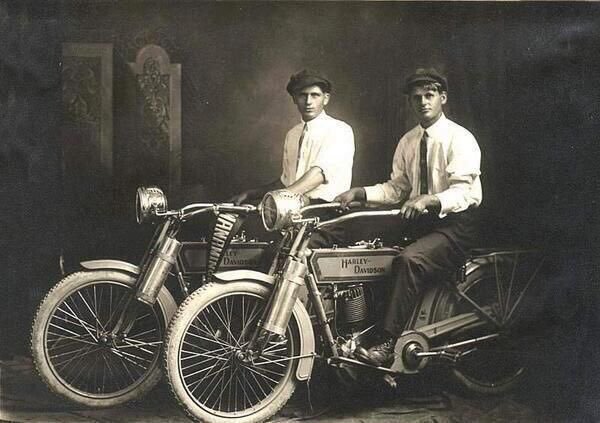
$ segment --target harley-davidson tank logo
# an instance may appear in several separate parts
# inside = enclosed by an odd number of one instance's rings
[[[261,256],[263,251],[255,249],[235,250],[226,250],[220,266],[227,267],[254,267],[259,265],[259,260]]]
[[[370,274],[385,273],[386,268],[381,266],[377,267],[372,265],[370,258],[364,257],[358,258],[350,258],[346,259],[342,258],[340,263],[342,269],[347,269],[351,268],[355,274]]]
[[[261,242],[254,242],[256,243],[232,244],[223,252],[223,256],[219,266],[219,270],[227,270],[243,268],[251,269],[255,269],[259,268],[262,262],[262,257],[268,244]],[[186,272],[194,273],[199,272],[204,273],[207,269],[207,256],[206,252],[208,247],[206,243],[184,243],[182,251],[182,256]]]
[[[329,252],[321,254],[317,252],[312,262],[319,282],[333,281],[347,281],[383,278],[391,273],[392,262],[394,257],[397,253],[396,251],[378,251],[374,253],[367,252],[358,254],[354,252],[345,253],[339,250],[334,254]]]

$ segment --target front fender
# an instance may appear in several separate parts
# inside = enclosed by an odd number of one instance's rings
[[[252,270],[247,270],[244,269],[240,270],[233,270],[229,271],[219,272],[213,275],[213,278],[217,280],[217,282],[229,282],[243,280],[250,280],[259,282],[263,284],[274,285],[275,277],[264,273]]]
[[[125,272],[134,276],[138,276],[140,272],[139,266],[124,261],[112,259],[101,259],[99,260],[93,260],[81,262],[80,264],[84,269],[89,270],[116,270]]]
[[[300,340],[300,356],[307,356],[300,358],[296,372],[297,379],[302,381],[309,379],[311,374],[314,360],[315,350],[315,337],[313,328],[310,317],[305,307],[298,298],[294,305],[293,314],[298,324]],[[275,277],[261,272],[250,270],[234,270],[216,273],[213,277],[217,283],[224,283],[243,280],[256,282],[265,285],[273,286],[275,282]]]

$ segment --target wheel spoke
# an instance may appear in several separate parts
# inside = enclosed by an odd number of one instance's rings
[[[519,261],[519,253],[516,253],[514,257],[513,265],[512,267],[510,280],[509,285],[507,291],[505,305],[506,303],[506,309],[508,312],[508,309],[510,302],[512,291],[513,286],[515,279],[516,271]],[[504,315],[503,316],[503,323],[507,321],[508,319],[506,314]]]
[[[226,344],[228,343],[222,341],[218,338],[216,336],[212,335],[214,339],[207,338],[193,333],[188,333],[187,335],[209,342],[225,347],[229,348],[233,348],[230,344]],[[189,345],[193,345],[195,344],[191,344]]]
[[[500,322],[503,323],[506,312],[505,300],[501,277],[499,273],[498,262],[497,256],[494,256],[495,280],[496,281],[497,295],[500,311]]]
[[[89,326],[93,328],[93,325],[89,324],[89,323],[82,320],[73,310],[66,301],[65,306],[72,312],[74,316],[73,317],[77,319],[79,323],[88,333],[96,342],[98,340],[97,339],[95,335],[89,330]]]
[[[254,374],[259,375],[265,379],[267,379],[276,384],[278,383],[278,380],[272,378],[268,376],[261,372],[266,372],[267,369],[262,369],[264,368],[259,369],[255,368],[254,367],[245,365],[244,367],[251,372],[256,373]],[[277,374],[277,376],[282,376],[282,374]]]
[[[231,338],[237,344],[235,345],[239,347],[239,343],[237,341],[235,337],[232,333],[230,328],[224,321],[220,313],[216,311],[216,310],[213,304],[212,303],[209,307],[214,311],[215,315],[219,320],[224,327],[228,334]],[[220,303],[216,303],[219,307],[221,310]],[[222,309],[221,312],[222,314]]]
[[[507,317],[507,322],[510,321],[515,311],[528,291],[531,284],[536,277],[544,262],[545,257],[539,261],[538,265],[532,275],[526,283],[524,287],[521,291],[519,296],[516,300],[511,309]]]

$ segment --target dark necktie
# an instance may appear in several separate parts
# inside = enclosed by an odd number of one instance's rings
[[[296,171],[297,171],[301,154],[301,152],[302,144],[308,129],[307,124],[308,123],[305,123],[300,137],[298,143],[297,159],[296,164]]]
[[[420,142],[420,160],[419,158],[420,172],[419,176],[420,182],[420,190],[419,194],[428,194],[428,180],[427,157],[427,145],[428,135],[425,130]]]

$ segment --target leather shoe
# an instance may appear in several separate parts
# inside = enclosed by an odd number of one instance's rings
[[[368,364],[379,367],[388,367],[394,362],[394,349],[396,341],[396,338],[391,338],[381,344],[376,345],[366,350],[365,348],[359,347],[355,350],[354,355],[360,360]]]

